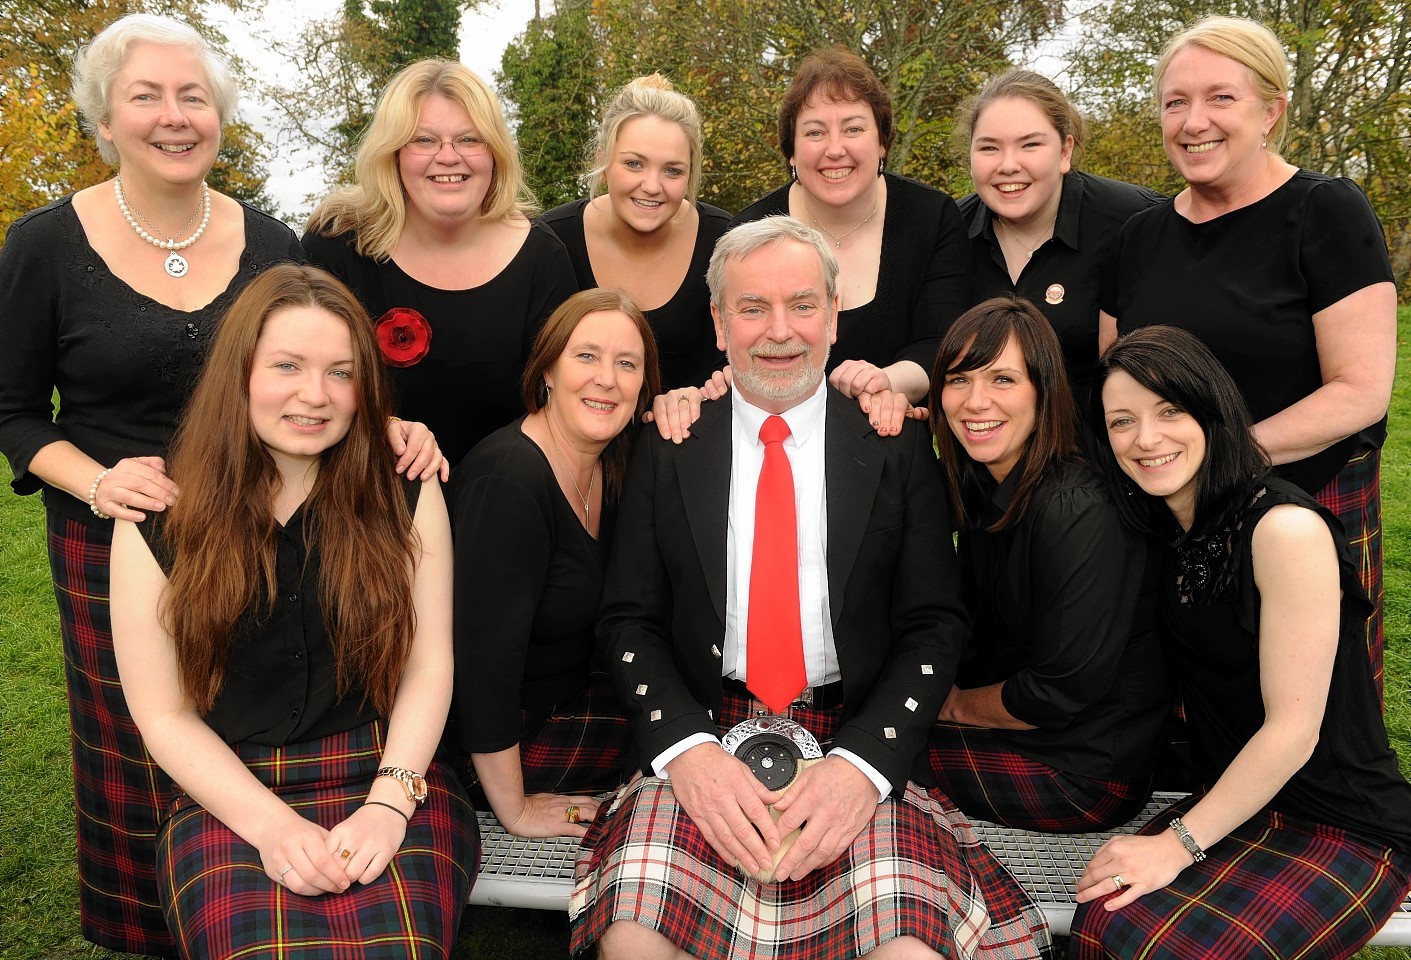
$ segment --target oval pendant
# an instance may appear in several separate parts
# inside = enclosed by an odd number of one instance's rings
[[[189,267],[187,260],[177,253],[173,252],[165,259],[164,268],[167,274],[174,278],[179,278],[183,277],[187,274]]]

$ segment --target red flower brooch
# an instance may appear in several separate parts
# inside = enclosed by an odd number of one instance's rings
[[[423,315],[411,308],[396,307],[389,309],[376,323],[376,334],[381,351],[387,363],[394,367],[408,367],[416,364],[426,356],[429,350],[432,332],[429,324]]]

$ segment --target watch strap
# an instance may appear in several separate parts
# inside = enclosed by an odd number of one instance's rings
[[[1196,864],[1206,859],[1206,854],[1196,841],[1180,817],[1175,817],[1170,821],[1169,826],[1179,839]]]

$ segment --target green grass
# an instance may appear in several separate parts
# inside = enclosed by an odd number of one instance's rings
[[[10,470],[0,462],[0,675],[0,956],[12,960],[114,960],[123,956],[90,945],[79,935],[70,760],[61,649],[44,545],[43,512],[38,498],[17,498],[9,489]],[[1382,479],[1386,594],[1387,722],[1404,770],[1411,775],[1411,307],[1399,314],[1398,379],[1392,406],[1392,432],[1382,456]],[[561,960],[566,954],[566,918],[556,913],[495,908],[468,908],[455,957],[512,960]],[[1411,950],[1384,948],[1362,951],[1360,960],[1411,960]]]

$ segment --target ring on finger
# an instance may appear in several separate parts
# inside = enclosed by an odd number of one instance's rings
[[[565,807],[564,812],[564,818],[567,823],[575,824],[580,822],[579,805],[572,804]]]
[[[680,403],[689,403],[689,398],[687,394],[683,393],[678,395],[677,402]]]
[[[1120,874],[1118,875],[1114,875],[1110,878],[1119,892],[1121,890],[1127,885]]]
[[[278,875],[278,881],[282,883],[284,882],[284,878],[286,874],[294,869],[293,865],[291,864],[285,868]]]
[[[346,848],[342,848],[339,853],[339,858],[344,861],[348,861],[353,855],[353,851]]]

